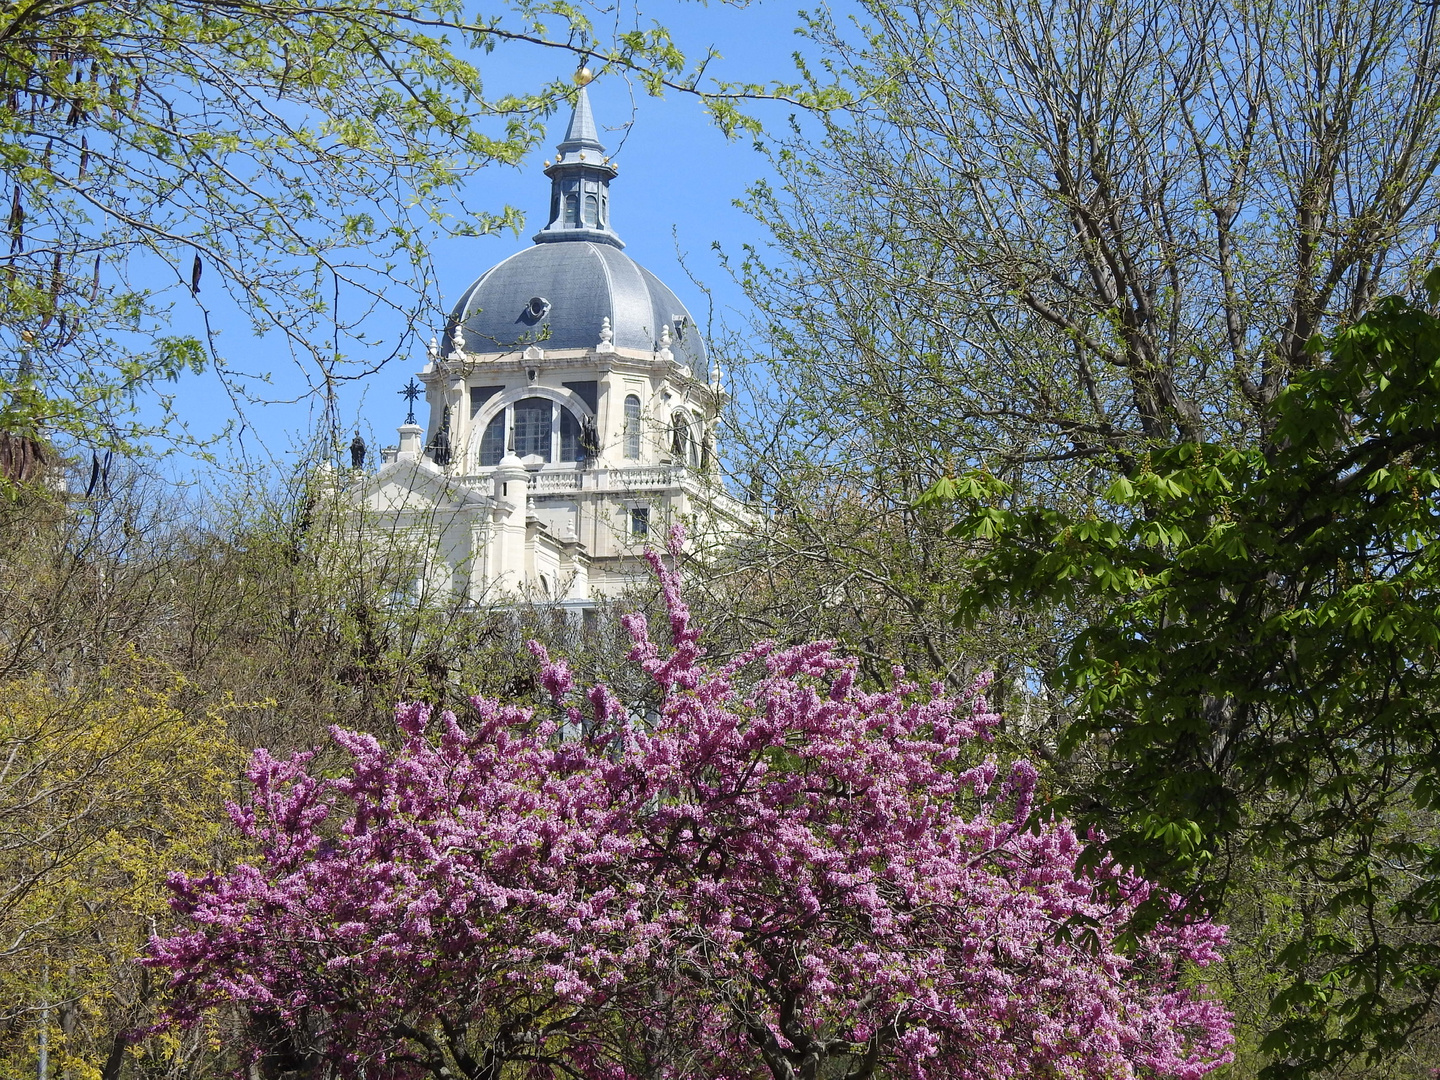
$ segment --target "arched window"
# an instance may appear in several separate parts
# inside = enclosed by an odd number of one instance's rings
[[[508,447],[522,458],[535,455],[545,462],[575,463],[585,460],[594,453],[593,447],[587,449],[585,430],[579,416],[564,405],[546,398],[530,397],[508,406],[490,420],[481,436],[478,454],[478,465],[483,468],[498,465]]]
[[[567,226],[574,226],[578,225],[578,215],[579,207],[578,196],[575,194],[566,194],[564,198],[565,211],[564,224]]]
[[[585,196],[584,221],[587,226],[593,227],[598,225],[598,208],[599,204],[597,195],[590,194]]]
[[[479,466],[484,467],[498,465],[504,454],[505,444],[505,412],[501,411],[488,424],[482,436],[479,451]]]
[[[630,395],[625,398],[624,407],[624,456],[628,459],[639,459],[641,447],[641,405],[639,397],[635,395]]]
[[[514,404],[514,434],[513,441],[516,454],[522,458],[532,455],[539,455],[544,462],[552,461],[551,433],[552,429],[552,404],[549,400],[540,398],[528,398]]]

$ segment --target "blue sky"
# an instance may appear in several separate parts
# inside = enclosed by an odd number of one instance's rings
[[[768,169],[746,135],[730,141],[710,122],[697,98],[673,91],[658,100],[613,73],[591,84],[590,95],[603,140],[621,167],[611,195],[612,220],[631,256],[669,284],[703,324],[708,302],[679,263],[683,252],[691,272],[711,290],[717,316],[736,326],[745,319],[745,296],[723,272],[711,243],[718,240],[733,254],[746,242],[764,242],[760,228],[732,203]],[[726,81],[794,80],[793,53],[805,44],[793,31],[801,21],[792,0],[766,0],[743,7],[680,2],[649,13],[669,28],[685,54],[699,56],[711,45],[721,54],[707,72]],[[522,234],[438,240],[433,250],[440,303],[447,307],[487,268],[527,245],[548,207],[549,183],[541,170],[570,117],[566,107],[551,120],[544,147],[517,169],[487,168],[469,183],[468,200],[487,207],[511,204],[527,212]],[[340,416],[347,425],[358,426],[372,446],[392,443],[405,411],[398,391],[423,364],[426,335],[416,334],[400,358],[340,392]],[[239,444],[220,444],[213,451],[219,459],[290,459],[317,422],[314,399],[244,409],[245,431]],[[233,367],[273,372],[274,385],[266,396],[284,397],[298,386],[288,360],[275,360],[273,342],[256,339],[239,319],[222,325],[221,350]],[[570,70],[565,53],[501,49],[480,61],[489,92],[533,83]],[[236,412],[211,375],[188,376],[175,389],[178,410],[197,437],[219,432]],[[765,103],[752,110],[767,126],[783,125],[792,107]],[[391,341],[382,324],[369,331]]]

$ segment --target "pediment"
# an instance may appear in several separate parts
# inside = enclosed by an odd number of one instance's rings
[[[429,461],[424,460],[417,462],[391,462],[350,490],[350,498],[363,512],[378,514],[431,514],[444,511],[483,510],[490,506],[491,498],[474,487],[447,475]]]

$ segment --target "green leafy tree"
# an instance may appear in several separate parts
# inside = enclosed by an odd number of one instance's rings
[[[1147,451],[1089,507],[1069,510],[1034,500],[1012,505],[1007,485],[982,472],[941,481],[924,501],[964,509],[951,531],[971,550],[972,599],[961,607],[961,617],[997,606],[1036,604],[1089,612],[1054,674],[1053,688],[1074,712],[1060,751],[1095,755],[1097,780],[1068,800],[1073,811],[1108,830],[1110,852],[1126,863],[1150,866],[1223,906],[1230,885],[1249,890],[1246,863],[1264,859],[1280,883],[1256,921],[1285,977],[1268,1004],[1275,1023],[1260,1048],[1273,1059],[1262,1075],[1298,1075],[1359,1060],[1421,1063],[1436,1052],[1440,983],[1440,567],[1440,280],[1440,270],[1428,276],[1430,307],[1392,297],[1331,338],[1311,341],[1306,361],[1264,414],[1272,435],[1263,447],[1187,440]]]

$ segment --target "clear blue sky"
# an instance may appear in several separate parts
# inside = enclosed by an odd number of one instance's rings
[[[697,98],[674,91],[656,100],[618,75],[607,75],[591,85],[590,94],[603,139],[621,167],[611,193],[612,220],[630,255],[669,284],[703,324],[707,316],[707,301],[682,270],[677,252],[684,252],[691,271],[712,289],[718,315],[734,325],[744,319],[745,298],[721,270],[711,242],[718,240],[733,253],[746,241],[764,242],[760,229],[733,203],[767,168],[748,136],[729,141],[710,122]],[[723,58],[712,62],[707,73],[725,81],[794,80],[793,53],[806,44],[793,31],[800,22],[793,0],[765,0],[742,7],[681,2],[648,13],[668,27],[688,57],[713,45]],[[443,307],[447,308],[474,279],[497,262],[530,243],[529,236],[544,223],[550,185],[541,170],[568,122],[568,107],[552,118],[544,147],[517,169],[489,168],[472,180],[467,195],[472,203],[499,208],[508,203],[527,212],[522,234],[440,240],[433,251]],[[392,443],[405,409],[397,390],[423,365],[425,335],[413,338],[407,352],[379,372],[342,389],[340,413],[346,423],[357,423],[372,446]],[[315,402],[246,408],[245,458],[288,457],[314,426]],[[565,53],[501,49],[481,60],[489,94],[508,86],[532,85],[571,68]],[[240,321],[225,325],[220,339],[224,355],[236,368],[274,371],[273,397],[283,397],[297,387],[288,359],[270,359],[272,343],[254,338]],[[189,376],[176,388],[177,406],[197,436],[218,431],[236,414],[212,376]],[[766,103],[751,110],[769,127],[784,125],[792,107]],[[217,458],[234,458],[237,447],[218,446]],[[369,332],[386,336],[383,325]]]

